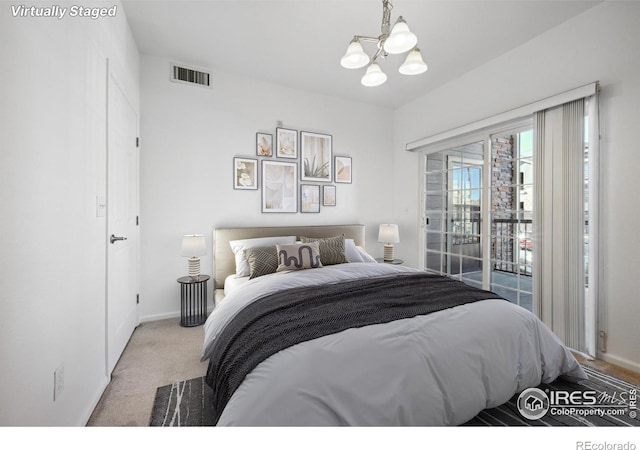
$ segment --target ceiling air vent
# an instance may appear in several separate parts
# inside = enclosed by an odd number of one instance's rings
[[[179,82],[183,83],[192,84],[208,87],[210,86],[210,75],[209,73],[173,64],[170,66],[172,67],[171,80],[175,82]]]

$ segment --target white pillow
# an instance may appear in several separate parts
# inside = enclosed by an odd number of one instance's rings
[[[356,247],[354,239],[345,239],[345,251],[346,257],[349,263],[364,262],[364,261],[357,247]]]
[[[357,246],[357,250],[358,250],[363,260],[363,262],[370,263],[377,263],[376,259],[372,256],[366,252],[366,251],[363,247]]]
[[[279,244],[294,244],[296,237],[294,236],[281,236],[277,237],[272,237],[256,238],[230,241],[228,241],[235,255],[236,267],[236,277],[241,277],[250,276],[250,268],[244,253],[244,249],[260,246],[267,246]]]
[[[372,263],[378,262],[360,246],[356,246],[354,239],[345,239],[345,252],[347,259],[349,263],[361,262]]]

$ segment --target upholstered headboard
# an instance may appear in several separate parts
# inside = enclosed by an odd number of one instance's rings
[[[364,247],[365,239],[365,225],[326,225],[324,226],[302,226],[280,227],[251,227],[229,228],[216,228],[213,232],[213,253],[214,285],[215,289],[223,289],[226,277],[235,273],[235,258],[229,242],[233,240],[275,236],[295,236],[299,238],[303,236],[315,238],[330,237],[342,235],[349,239],[354,239],[356,245]]]

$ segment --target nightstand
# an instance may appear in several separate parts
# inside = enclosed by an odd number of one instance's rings
[[[184,327],[191,327],[201,325],[207,320],[207,282],[211,277],[207,275],[199,275],[196,279],[189,276],[182,277],[177,280],[180,284],[181,292],[181,318],[180,325]]]
[[[398,264],[403,264],[404,261],[401,259],[394,259],[391,261],[386,261],[382,258],[376,258],[376,261],[379,263],[395,264],[400,265]]]

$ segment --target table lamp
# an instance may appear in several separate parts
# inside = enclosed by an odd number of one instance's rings
[[[383,260],[386,262],[390,262],[394,260],[394,248],[393,244],[399,242],[399,232],[397,224],[381,224],[379,228],[379,232],[378,241],[384,243],[384,255]]]
[[[182,256],[188,257],[188,268],[189,276],[196,279],[200,276],[200,260],[199,256],[202,256],[206,254],[206,243],[204,235],[195,235],[184,235],[182,241]]]

